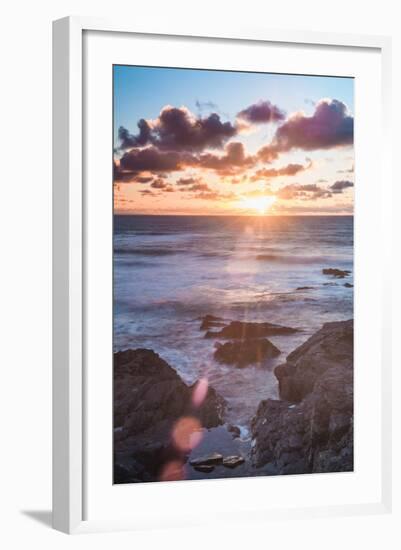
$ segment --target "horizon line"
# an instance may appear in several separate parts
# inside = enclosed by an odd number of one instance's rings
[[[132,212],[113,211],[113,215],[124,216],[165,216],[198,217],[206,217],[210,216],[219,217],[243,217],[266,218],[291,217],[354,217],[354,213],[328,214],[330,213],[304,214],[275,214],[271,215],[267,214],[263,215],[253,214],[223,214],[209,213],[205,214],[195,213],[154,213]]]

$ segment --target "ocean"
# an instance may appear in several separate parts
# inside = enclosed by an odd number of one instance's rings
[[[174,368],[188,384],[204,377],[228,402],[227,421],[240,426],[244,441],[249,431],[250,422],[261,399],[278,398],[277,382],[273,370],[286,356],[326,322],[353,318],[353,288],[343,286],[345,282],[353,284],[353,273],[345,279],[335,279],[322,273],[322,269],[331,267],[353,271],[353,216],[296,216],[267,217],[114,215],[114,351],[132,348],[148,348],[154,350]],[[199,318],[208,313],[230,320],[265,321],[298,328],[299,332],[290,335],[268,337],[282,352],[278,358],[267,360],[265,364],[241,369],[216,363],[213,358],[214,340],[204,338]]]

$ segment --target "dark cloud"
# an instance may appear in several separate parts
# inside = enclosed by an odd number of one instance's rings
[[[289,117],[284,124],[279,127],[276,132],[271,145],[272,151],[279,152],[285,152],[295,149],[309,150],[328,149],[343,146],[352,145],[353,141],[353,129],[354,125],[353,117],[348,113],[346,105],[340,101],[335,99],[323,99],[318,102],[312,116],[307,116],[302,113],[297,113]]]
[[[252,124],[259,124],[273,122],[277,122],[281,121],[285,119],[285,113],[280,109],[269,101],[262,101],[262,100],[257,103],[251,105],[237,114],[237,117],[243,120]]]
[[[157,178],[153,180],[150,186],[151,187],[154,189],[166,189],[170,186],[169,185],[163,178]]]
[[[149,142],[151,135],[151,129],[148,123],[145,119],[140,119],[137,124],[139,131],[136,136],[129,133],[127,129],[122,126],[121,125],[118,131],[118,137],[120,141],[120,150],[127,150],[133,148],[133,147],[144,146]]]
[[[212,113],[206,117],[197,117],[184,107],[178,108],[169,106],[165,106],[156,120],[148,121],[142,119],[138,122],[139,132],[136,136],[130,134],[127,129],[120,127],[119,136],[122,150],[127,150],[133,147],[143,146],[151,144],[163,150],[174,151],[201,151],[207,148],[221,148],[227,140],[237,134],[237,128],[229,122],[222,122],[220,116],[216,113]]]
[[[262,179],[268,179],[277,177],[282,176],[292,176],[309,169],[313,166],[311,161],[306,165],[291,163],[283,167],[277,169],[273,168],[269,169],[263,169],[259,170],[252,176],[251,181],[256,181]]]
[[[340,180],[331,185],[330,188],[332,192],[337,194],[342,193],[345,189],[350,188],[354,186],[353,182],[352,182],[348,180]]]
[[[134,148],[127,152],[121,157],[119,167],[119,175],[133,178],[142,172],[170,172],[179,170],[187,163],[194,162],[194,160],[190,155],[182,154],[175,152],[164,152],[153,146],[145,148]]]
[[[150,183],[152,180],[153,182],[154,177],[151,175],[149,176],[139,175],[135,177],[135,181],[139,183],[145,183],[143,184]]]
[[[214,170],[222,175],[234,175],[253,165],[255,161],[255,158],[246,154],[244,146],[241,142],[230,142],[225,148],[225,154],[220,156],[209,153],[205,153],[199,157],[199,165],[200,167]]]

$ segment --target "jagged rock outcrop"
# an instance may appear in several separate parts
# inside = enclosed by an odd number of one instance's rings
[[[239,368],[242,368],[250,364],[259,363],[263,362],[265,359],[278,356],[281,353],[279,349],[267,339],[248,339],[239,341],[227,342],[223,344],[218,343],[214,353],[214,357],[219,363],[232,364]]]
[[[157,354],[147,349],[137,349],[114,353],[114,420],[115,482],[150,481],[156,480],[165,461],[175,459],[179,454],[172,444],[171,437],[173,427],[180,418],[196,418],[201,426],[209,428],[222,424],[226,404],[224,399],[210,386],[205,397],[198,406],[193,398],[194,388],[186,385],[172,367]]]
[[[280,396],[283,400],[266,400],[261,402],[252,423],[252,460],[256,466],[269,465],[275,474],[289,474],[317,472],[351,471],[353,467],[353,320],[343,322],[327,323],[321,329],[289,355],[285,364],[276,368],[275,372],[279,382]]]

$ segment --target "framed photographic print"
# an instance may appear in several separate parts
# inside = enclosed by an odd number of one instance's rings
[[[337,36],[309,33],[161,29],[82,18],[69,18],[54,22],[54,328],[54,527],[67,532],[189,524],[211,521],[267,520],[271,517],[383,512],[390,509],[390,359],[388,350],[389,296],[386,282],[388,219],[391,189],[388,157],[389,40],[381,37]]]

